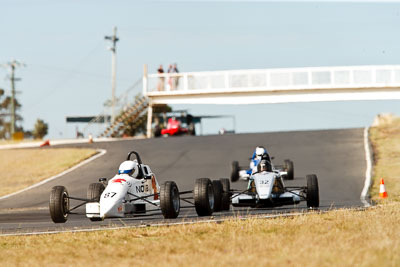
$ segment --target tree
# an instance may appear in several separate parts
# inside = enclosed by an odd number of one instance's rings
[[[11,121],[7,121],[3,118],[10,117],[11,113],[11,98],[10,96],[6,96],[1,102],[0,100],[0,138],[11,138]],[[16,110],[17,111],[21,108],[21,104],[19,103],[17,99],[14,99],[14,102]],[[23,121],[23,118],[17,112],[16,117],[16,122],[21,121]],[[18,132],[23,130],[23,128],[17,125],[15,130]],[[0,98],[4,95],[5,91],[2,89],[0,89]]]
[[[46,134],[47,136],[48,130],[48,124],[43,121],[44,120],[38,119],[37,120],[34,127],[33,133],[32,133],[35,139],[42,139]]]

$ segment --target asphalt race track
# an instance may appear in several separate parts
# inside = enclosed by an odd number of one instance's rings
[[[360,196],[364,183],[366,167],[363,139],[363,129],[286,132],[211,136],[188,136],[167,138],[117,141],[100,143],[68,145],[68,147],[85,147],[107,149],[107,154],[59,178],[40,186],[0,201],[0,234],[33,232],[51,231],[101,227],[151,224],[198,220],[194,208],[182,209],[178,218],[174,220],[164,220],[160,211],[150,212],[152,216],[144,215],[121,219],[107,219],[102,222],[92,222],[85,217],[83,208],[80,215],[70,215],[68,222],[64,224],[54,224],[51,220],[48,210],[49,193],[54,185],[65,185],[71,196],[86,198],[86,192],[88,185],[102,177],[110,178],[117,172],[119,164],[125,159],[129,151],[134,150],[139,152],[144,163],[150,165],[160,183],[169,180],[176,181],[180,191],[193,189],[195,178],[207,177],[213,179],[229,177],[231,162],[236,159],[244,166],[248,165],[248,159],[257,145],[264,145],[274,158],[274,164],[282,164],[284,159],[294,160],[295,178],[292,182],[286,181],[286,185],[306,185],[305,175],[314,173],[318,175],[320,192],[320,209],[325,209],[362,206]],[[228,212],[213,213],[213,218],[251,214],[282,213],[307,210],[303,201],[300,205],[266,209],[235,208]],[[246,185],[243,181],[231,184],[231,188],[244,189]],[[211,218],[203,216],[202,220]],[[61,146],[46,148],[53,149]]]

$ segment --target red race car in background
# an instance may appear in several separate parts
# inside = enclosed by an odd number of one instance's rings
[[[181,122],[174,117],[168,119],[167,128],[165,129],[161,129],[161,135],[165,136],[166,135],[171,136],[185,134],[189,134],[190,132],[188,128],[186,128],[182,127]]]

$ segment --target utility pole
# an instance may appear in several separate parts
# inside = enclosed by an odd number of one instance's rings
[[[11,127],[10,131],[11,137],[12,138],[15,132],[16,124],[16,116],[15,97],[15,92],[16,94],[15,85],[15,81],[19,81],[22,79],[18,78],[15,78],[15,70],[16,68],[21,66],[25,66],[26,65],[15,60],[11,61],[4,65],[10,68],[11,72],[10,76],[11,86]]]
[[[112,109],[111,122],[114,122],[115,118],[115,108],[116,100],[115,96],[116,86],[116,42],[120,40],[117,36],[117,27],[114,27],[112,36],[105,36],[105,40],[109,40],[112,42],[112,46],[108,49],[110,49],[112,53],[112,98],[111,103]]]

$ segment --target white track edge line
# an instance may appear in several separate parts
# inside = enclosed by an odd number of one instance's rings
[[[370,149],[369,136],[369,127],[364,128],[364,140],[365,158],[367,167],[366,169],[364,187],[361,194],[360,199],[364,206],[365,207],[370,207],[371,205],[368,200],[369,200],[369,190],[371,185],[372,171],[372,162],[371,157],[372,159],[372,154]]]
[[[48,182],[58,178],[66,174],[71,172],[80,167],[104,155],[107,151],[103,149],[98,149],[96,150],[98,153],[91,157],[66,170],[56,175],[46,179],[40,182],[23,189],[13,193],[0,197],[0,200],[2,200],[21,193],[31,189],[35,188]]]

